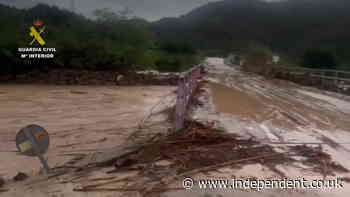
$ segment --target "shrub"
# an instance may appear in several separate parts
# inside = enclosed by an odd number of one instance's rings
[[[319,69],[335,69],[337,66],[336,59],[334,55],[330,52],[324,50],[318,49],[309,49],[303,54],[301,65],[304,67]]]
[[[268,48],[257,46],[253,46],[248,48],[243,65],[242,66],[243,70],[250,72],[254,72],[254,73],[267,75],[271,69],[272,65],[272,53]]]

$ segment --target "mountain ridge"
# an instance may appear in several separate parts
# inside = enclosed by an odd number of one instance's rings
[[[282,1],[270,3],[257,0],[226,0],[218,2],[213,2],[195,9],[191,12],[178,18],[170,18],[159,20],[152,25],[160,38],[167,40],[187,40],[197,47],[203,49],[217,49],[225,52],[246,46],[248,43],[253,42],[267,46],[277,51],[294,55],[298,55],[308,48],[324,48],[332,51],[343,59],[347,58],[346,51],[350,51],[350,29],[346,27],[350,25],[350,2],[343,0],[336,0],[332,1],[322,0],[314,0],[312,1],[304,0]]]

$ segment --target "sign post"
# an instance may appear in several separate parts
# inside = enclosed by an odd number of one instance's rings
[[[16,136],[16,146],[20,153],[24,155],[34,157],[32,156],[37,156],[42,164],[45,172],[47,174],[51,171],[48,164],[43,155],[47,152],[49,145],[49,136],[46,130],[40,126],[36,125],[29,125],[19,131]]]

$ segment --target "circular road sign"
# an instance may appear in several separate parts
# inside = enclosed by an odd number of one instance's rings
[[[38,156],[46,153],[48,149],[50,140],[49,139],[49,135],[47,131],[43,128],[41,126],[35,125],[28,125],[19,131],[16,136],[16,144],[17,148],[21,154],[28,156]]]

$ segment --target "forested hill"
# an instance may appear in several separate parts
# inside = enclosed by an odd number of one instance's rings
[[[333,51],[339,57],[343,60],[347,59],[349,62],[350,42],[350,1],[346,0],[293,0],[270,3],[257,0],[225,0],[218,2],[213,2],[194,10],[186,15],[176,18],[169,18],[163,19],[155,23],[153,27],[157,33],[162,39],[173,40],[173,41],[181,39],[190,40],[196,46],[202,49],[219,49],[223,51],[229,51],[245,47],[249,42],[253,42],[265,45],[277,51],[285,52],[291,55],[299,55],[308,48],[321,48]]]
[[[156,39],[150,27],[150,23],[145,20],[113,12],[108,9],[103,9],[95,11],[96,20],[92,20],[72,12],[43,4],[41,4],[29,9],[18,9],[0,4],[0,60],[1,64],[0,73],[0,77],[4,75],[13,75],[14,77],[19,74],[32,71],[47,71],[57,69],[94,70],[119,69],[123,70],[140,69],[154,69],[162,71],[177,71],[184,70],[197,63],[199,59],[194,49],[184,43],[168,43]],[[29,35],[29,29],[35,20],[41,20],[45,25],[46,30],[42,34],[46,42],[45,47],[56,48],[55,58],[43,61],[39,59],[21,59],[17,48],[30,47],[29,43],[32,39]]]

